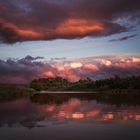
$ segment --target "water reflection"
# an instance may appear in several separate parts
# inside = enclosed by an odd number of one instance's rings
[[[98,103],[94,100],[81,100],[77,98],[72,98],[67,101],[60,104],[53,103],[43,104],[37,104],[33,103],[28,99],[21,99],[16,101],[4,103],[0,104],[0,127],[18,127],[22,126],[28,128],[40,127],[44,127],[51,124],[52,125],[56,125],[70,123],[74,122],[87,123],[94,124],[113,123],[130,123],[136,121],[140,121],[140,106],[128,106],[124,105],[120,106],[103,104]]]

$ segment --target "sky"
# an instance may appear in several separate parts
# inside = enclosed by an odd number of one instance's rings
[[[98,0],[0,0],[0,75],[1,79],[0,82],[9,83],[28,83],[33,79],[43,77],[54,77],[59,76],[67,79],[73,82],[88,77],[92,78],[94,80],[107,78],[116,75],[123,76],[140,75],[140,17],[140,0]]]

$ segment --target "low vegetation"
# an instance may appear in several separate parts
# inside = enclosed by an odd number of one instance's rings
[[[14,100],[21,97],[26,97],[30,95],[34,92],[34,90],[29,88],[24,87],[15,85],[1,84],[0,85],[0,102],[9,101]]]

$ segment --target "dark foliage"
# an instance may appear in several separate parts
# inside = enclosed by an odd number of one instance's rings
[[[88,78],[85,80],[80,80],[77,82],[73,83],[69,82],[65,79],[59,77],[53,78],[46,78],[42,79],[34,80],[31,82],[30,87],[34,89],[39,91],[42,90],[63,91],[83,91],[98,90],[102,90],[119,89],[129,89],[127,90],[136,89],[140,89],[140,76],[136,77],[135,76],[131,77],[121,78],[117,76],[114,77],[109,79],[108,79],[93,81]]]
[[[43,90],[56,90],[54,91],[58,90],[63,89],[67,87],[69,86],[67,85],[71,84],[65,79],[58,77],[54,78],[42,78],[37,80],[33,80],[30,85],[30,88],[32,88],[36,90],[40,90],[38,91]]]
[[[1,84],[0,85],[0,102],[10,101],[13,100],[17,99],[21,97],[25,97],[31,95],[34,91],[35,90],[31,89],[28,88],[15,85]]]

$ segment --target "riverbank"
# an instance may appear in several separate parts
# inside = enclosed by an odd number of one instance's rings
[[[135,76],[123,78],[116,76],[114,77],[109,79],[99,80],[94,81],[88,78],[84,80],[80,80],[76,82],[72,83],[60,77],[50,78],[44,78],[33,80],[28,86],[12,85],[4,84],[0,84],[0,102],[6,101],[9,100],[13,100],[22,97],[32,97],[37,94],[41,95],[44,94],[55,95],[59,96],[64,94],[70,97],[76,96],[83,97],[87,96],[88,98],[92,98],[92,97],[100,99],[104,98],[106,99],[110,99],[110,97],[115,98],[119,100],[122,98],[130,98],[135,96],[136,98],[140,99],[140,76],[136,77]],[[50,97],[48,96],[44,95],[44,98]],[[61,98],[62,96],[61,97],[57,97],[57,98]]]
[[[34,92],[34,90],[27,87],[20,86],[16,85],[0,84],[0,102],[10,101],[15,100],[22,97],[27,97],[31,96]]]
[[[51,102],[51,100],[54,101],[54,103],[58,98],[60,102],[66,99],[77,97],[78,98],[85,98],[89,100],[92,99],[96,99],[105,101],[109,100],[109,103],[111,100],[115,100],[115,102],[116,102],[122,98],[124,102],[127,102],[128,98],[137,98],[139,101],[137,101],[137,103],[140,102],[140,91],[139,89],[113,89],[101,90],[83,91],[36,91],[33,89],[26,87],[19,86],[15,85],[10,85],[0,84],[0,102],[10,101],[15,100],[19,98],[25,97],[30,98],[34,101],[37,102],[42,103],[49,102],[47,101]],[[55,99],[56,97],[56,100]]]
[[[140,105],[140,91],[138,90],[131,90],[123,92],[125,90],[120,90],[116,92],[112,92],[112,90],[108,91],[104,91],[88,92],[82,91],[84,92],[75,92],[71,91],[67,92],[54,92],[38,93],[33,94],[30,98],[34,103],[43,104],[62,104],[62,103],[67,101],[73,98],[77,98],[81,100],[88,100],[88,101],[92,100],[96,100],[97,102],[109,104],[121,106],[119,105]]]
[[[108,94],[106,93],[119,94],[125,94],[126,93],[131,94],[136,93],[140,93],[140,90],[138,89],[109,89],[111,90],[107,89],[109,90],[100,90],[86,91],[51,91],[47,90],[49,91],[45,90],[39,91],[35,91],[34,94],[81,94],[85,93],[86,94],[90,93],[91,94],[100,93],[104,93]]]

